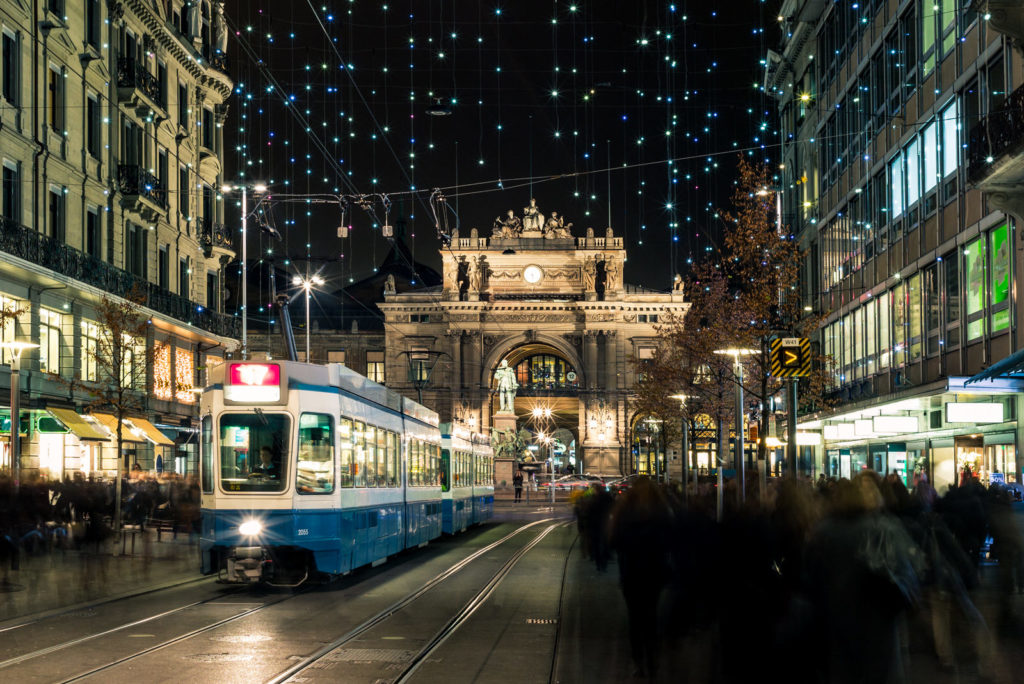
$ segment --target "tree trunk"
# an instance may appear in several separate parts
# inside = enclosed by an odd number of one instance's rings
[[[121,532],[123,472],[123,424],[119,416],[117,422],[116,438],[117,446],[117,455],[116,462],[117,464],[115,490],[115,507],[114,518],[112,524],[115,534],[119,536]],[[114,553],[117,554],[116,538],[115,540]]]

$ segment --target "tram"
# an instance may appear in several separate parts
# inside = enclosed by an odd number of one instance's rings
[[[363,565],[380,563],[403,549],[424,545],[442,534],[443,518],[441,434],[436,413],[338,364],[321,365],[283,361],[230,361],[211,371],[211,380],[201,397],[200,469],[202,498],[201,571],[231,583],[264,583],[294,586],[314,577],[337,576]],[[470,494],[482,500],[480,516],[489,517],[494,495],[483,486]],[[490,446],[468,439],[484,458]]]
[[[487,436],[471,432],[455,424],[447,423],[441,425],[441,446],[442,529],[445,534],[453,534],[492,517],[494,493],[493,482],[493,453]]]

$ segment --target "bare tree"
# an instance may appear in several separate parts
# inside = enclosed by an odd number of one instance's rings
[[[94,347],[88,347],[83,352],[84,369],[69,380],[57,376],[53,376],[87,398],[86,410],[110,413],[116,418],[117,475],[115,489],[114,528],[119,531],[121,522],[122,479],[129,465],[123,452],[124,438],[124,419],[145,412],[147,394],[146,379],[147,369],[154,364],[156,348],[147,344],[152,321],[142,307],[146,295],[138,288],[134,288],[122,298],[103,297],[96,308],[97,335]]]

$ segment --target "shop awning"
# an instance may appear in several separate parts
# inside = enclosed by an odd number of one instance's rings
[[[112,434],[108,439],[112,441],[116,441],[117,431],[117,420],[115,416],[109,414],[99,413],[93,413],[89,415],[94,418]],[[146,439],[136,436],[126,425],[122,432],[122,441],[126,443],[130,442],[139,443],[144,443]]]
[[[58,408],[46,408],[49,413],[66,427],[77,437],[81,440],[94,441],[108,441],[107,435],[89,423],[73,410]]]
[[[999,378],[1024,378],[1024,350],[1020,350],[994,364],[965,381],[964,385],[976,382]]]
[[[152,442],[157,446],[173,446],[174,442],[168,438],[150,422],[143,418],[133,418],[124,419],[126,422],[140,431]]]

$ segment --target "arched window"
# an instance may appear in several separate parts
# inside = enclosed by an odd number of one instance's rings
[[[566,361],[560,357],[550,354],[535,354],[524,359],[517,364],[515,368],[517,380],[523,390],[573,390],[578,388],[578,376],[574,368]]]
[[[662,430],[663,426],[662,421],[651,417],[641,417],[636,420],[633,429],[631,449],[631,472],[656,477],[662,476],[666,466]]]

